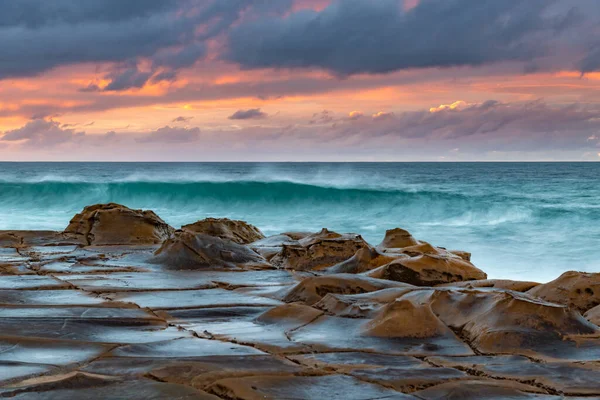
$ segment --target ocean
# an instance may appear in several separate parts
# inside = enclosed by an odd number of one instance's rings
[[[488,273],[489,277],[547,282],[567,270],[600,271],[600,164],[596,163],[0,163],[0,230],[63,230],[71,217],[85,206],[97,203],[116,202],[132,208],[151,209],[176,228],[206,217],[225,217],[245,220],[257,226],[267,235],[288,231],[317,231],[324,227],[335,231],[359,233],[372,244],[380,243],[387,229],[398,227],[406,228],[417,238],[442,247],[471,251],[473,263]]]

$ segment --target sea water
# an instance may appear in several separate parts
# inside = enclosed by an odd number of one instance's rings
[[[567,270],[600,271],[600,164],[594,163],[0,163],[0,229],[63,230],[71,217],[85,206],[97,203],[116,202],[132,208],[152,209],[174,228],[207,217],[225,217],[245,220],[257,226],[267,235],[288,231],[317,231],[324,227],[340,232],[357,232],[374,245],[381,241],[387,229],[399,227],[409,230],[415,237],[446,248],[473,252],[472,261],[492,278],[549,281]]]

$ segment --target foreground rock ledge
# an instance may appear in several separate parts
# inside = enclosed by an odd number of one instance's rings
[[[600,398],[600,301],[600,274],[570,271],[548,284],[490,279],[470,261],[469,252],[448,250],[415,238],[404,229],[389,230],[382,242],[374,247],[355,233],[342,234],[326,230],[314,233],[288,232],[265,239],[258,229],[241,221],[210,219],[173,229],[151,211],[134,210],[117,204],[89,206],[75,217],[65,232],[0,231],[0,397],[23,399],[285,399],[533,399]]]

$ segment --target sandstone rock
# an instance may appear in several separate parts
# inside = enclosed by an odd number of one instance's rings
[[[150,262],[162,265],[169,269],[180,270],[189,270],[207,268],[247,268],[251,269],[262,268],[271,268],[270,264],[261,256],[249,248],[220,238],[201,234],[196,234],[183,230],[179,230],[156,251]]]
[[[587,311],[584,316],[589,321],[598,326],[600,326],[600,305],[599,305]]]
[[[414,257],[397,259],[388,264],[367,273],[368,276],[380,279],[385,279],[403,282],[418,286],[432,286],[447,283],[474,280],[486,279],[487,275],[470,263],[458,257],[425,254]]]
[[[207,218],[191,224],[183,226],[182,229],[196,233],[200,233],[221,238],[222,239],[227,239],[239,244],[248,244],[265,238],[264,234],[256,227],[243,221],[236,220],[232,220],[225,218],[218,219],[214,218]]]
[[[210,392],[227,399],[262,400],[292,399],[313,400],[362,400],[385,399],[393,400],[414,399],[416,398],[376,384],[364,382],[358,379],[342,375],[328,375],[324,376],[258,376],[239,378],[225,379],[218,381],[209,388]]]
[[[275,265],[284,268],[304,271],[307,270],[321,270],[351,258],[360,249],[370,247],[360,235],[352,234],[345,234],[343,235],[323,229],[321,232],[310,235],[298,241],[298,244],[292,245],[284,245],[281,251],[270,260]]]
[[[291,231],[289,232],[285,232],[280,234],[280,235],[284,235],[289,237],[293,239],[294,240],[299,240],[304,238],[313,234],[313,232],[305,232]]]
[[[560,396],[546,396],[542,389],[516,382],[508,381],[498,381],[478,379],[478,380],[449,382],[420,391],[414,393],[419,399],[430,400],[479,400],[485,398],[491,399],[514,400],[525,399],[548,400],[561,400]]]
[[[268,260],[270,260],[278,253],[282,250],[284,245],[297,245],[299,244],[297,240],[293,239],[289,236],[283,234],[279,234],[281,235],[270,236],[254,242],[248,246]]]
[[[408,258],[408,256],[399,255],[395,257],[386,255],[378,252],[377,250],[370,248],[361,248],[354,256],[347,260],[337,264],[327,269],[327,272],[334,273],[360,273],[372,270],[389,263],[399,257],[404,257]]]
[[[64,245],[79,245],[81,240],[70,238],[62,232],[48,231],[20,231],[0,231],[0,247],[8,247],[21,248],[33,246]]]
[[[571,271],[563,273],[559,278],[551,282],[537,286],[527,292],[530,294],[550,302],[567,305],[576,309],[583,314],[588,310],[600,304],[600,273],[589,273]]]
[[[550,362],[535,362],[526,357],[520,356],[497,355],[495,356],[446,357],[428,357],[427,359],[432,365],[468,370],[475,374],[495,379],[521,381],[559,393],[569,396],[581,396],[600,395],[600,367],[594,363]]]
[[[450,283],[446,284],[438,285],[438,287],[446,287],[469,288],[491,288],[511,290],[519,292],[525,292],[541,284],[534,282],[521,281],[503,280],[476,280],[474,281],[467,281]]]
[[[342,333],[325,334],[325,330],[346,330],[347,339],[332,340],[332,344],[320,340],[323,346],[341,348],[336,342],[343,342],[344,349],[353,342],[371,343],[365,338],[397,338],[412,339],[410,351],[415,351],[415,345],[435,341],[442,347],[436,350],[439,354],[445,346],[455,352],[459,341],[449,333],[454,332],[474,349],[482,354],[516,354],[551,361],[563,360],[580,361],[600,361],[600,328],[585,320],[579,313],[565,306],[549,303],[518,292],[497,289],[409,288],[405,290],[394,288],[353,295],[328,294],[312,307],[322,309],[328,315],[336,315],[329,322],[325,321],[319,326],[310,324],[298,331],[302,338],[309,338],[314,346],[313,338],[325,337],[332,338]],[[337,328],[344,323],[346,328]],[[401,348],[398,342],[396,350]]]
[[[387,230],[383,241],[379,245],[380,248],[395,249],[407,247],[419,244],[419,242],[407,231],[403,229],[399,228],[394,228],[396,229]]]
[[[152,211],[133,210],[118,204],[112,203],[108,204],[102,204],[85,207],[82,213],[76,215],[70,222],[64,233],[69,237],[77,239],[85,245],[141,245],[158,244],[170,237],[174,230],[161,219]]]
[[[291,289],[283,297],[283,301],[288,303],[295,302],[302,302],[311,305],[322,299],[326,295],[330,293],[343,294],[356,294],[376,291],[388,288],[405,288],[411,286],[402,283],[370,278],[368,277],[349,274],[338,274],[336,275],[331,275],[306,278]]]
[[[518,292],[493,289],[440,289],[415,290],[403,295],[400,299],[409,300],[416,304],[429,304],[432,310],[447,326],[460,333],[463,338],[481,353],[494,354],[517,354],[553,360],[561,359],[582,360],[597,360],[600,356],[600,328],[587,321],[576,311],[565,306],[549,303]]]
[[[449,250],[449,252],[460,257],[461,258],[466,261],[471,261],[471,253],[466,251],[460,250]]]

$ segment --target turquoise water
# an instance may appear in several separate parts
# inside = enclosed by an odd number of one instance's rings
[[[317,230],[323,227],[339,231],[361,233],[369,242],[377,244],[387,228],[403,227],[419,238],[444,247],[472,251],[474,263],[494,278],[528,279],[547,282],[567,270],[600,271],[600,257],[597,252],[600,242],[600,164],[588,163],[207,163],[0,163],[0,229],[64,229],[72,216],[86,205],[107,202],[121,203],[133,208],[151,209],[175,227],[207,217],[225,217],[248,220],[270,235],[288,230]]]

